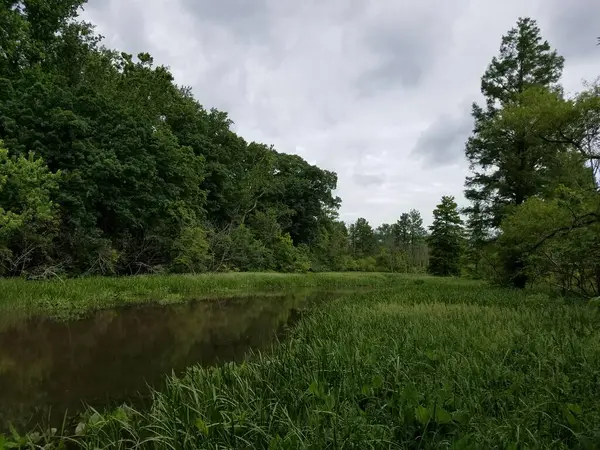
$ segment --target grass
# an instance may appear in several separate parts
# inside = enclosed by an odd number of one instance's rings
[[[412,277],[379,273],[325,273],[303,274],[251,273],[227,273],[223,274],[182,275],[161,275],[122,277],[98,277],[45,281],[28,281],[21,279],[0,279],[0,327],[34,316],[47,316],[58,319],[71,319],[97,310],[142,303],[175,303],[201,299],[295,290],[299,289],[332,290],[343,288],[367,287],[378,288],[404,283]]]
[[[524,449],[599,448],[600,437],[600,307],[550,299],[545,294],[494,289],[470,281],[430,279],[404,280],[403,286],[349,295],[333,301],[302,320],[288,339],[266,354],[253,354],[246,362],[215,368],[192,367],[182,378],[170,377],[165,391],[153,393],[152,408],[139,412],[124,406],[113,411],[86,413],[74,434],[63,439],[85,449],[108,448],[122,449],[277,448],[383,448]]]

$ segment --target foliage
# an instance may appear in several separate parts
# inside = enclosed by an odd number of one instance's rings
[[[278,237],[275,248],[275,258],[277,262],[277,266],[276,269],[281,272],[307,272],[310,266],[310,261],[306,252],[303,247],[294,247],[291,235],[287,234]]]
[[[330,303],[302,320],[288,340],[268,352],[251,355],[246,362],[213,368],[191,367],[183,377],[170,377],[163,392],[154,392],[152,406],[140,412],[125,406],[111,411],[91,411],[83,416],[74,441],[82,448],[305,448],[585,448],[594,449],[600,436],[600,406],[596,393],[600,351],[600,311],[597,307],[552,300],[540,293],[501,290],[462,280],[428,278],[421,285],[406,277],[406,283],[397,289],[347,295]]]
[[[305,270],[307,250],[302,245],[314,246],[321,230],[331,224],[341,200],[333,195],[337,182],[337,174],[309,164],[298,156],[279,153],[271,146],[246,141],[231,130],[232,121],[224,111],[205,110],[187,87],[177,86],[168,68],[155,64],[151,54],[130,55],[101,47],[101,40],[90,25],[80,21],[77,15],[84,0],[11,0],[0,5],[0,85],[0,136],[12,154],[26,157],[31,150],[41,157],[52,173],[61,172],[55,200],[59,206],[56,236],[48,241],[46,251],[29,255],[27,264],[9,269],[11,274],[23,271],[46,273],[45,267],[59,268],[68,274],[133,274],[172,271],[273,270],[285,266],[287,270]],[[341,265],[342,256],[330,256],[322,270]],[[51,235],[40,229],[29,232],[41,241]],[[265,236],[261,224],[267,216],[270,222],[269,235]],[[287,249],[290,235],[295,250]],[[322,251],[331,255],[336,251],[331,248]],[[276,262],[276,254],[287,259]]]
[[[552,199],[531,198],[503,222],[502,227],[503,232],[499,242],[504,249],[516,249],[527,256],[527,269],[532,277],[538,280],[558,286],[563,293],[572,293],[586,297],[595,297],[600,295],[600,231],[600,198],[595,191],[584,192],[562,187],[557,191]]]
[[[529,18],[520,18],[517,23],[502,39],[499,56],[493,58],[481,80],[481,90],[486,100],[486,108],[473,103],[474,130],[466,145],[466,154],[474,174],[467,178],[465,196],[479,207],[478,213],[485,220],[488,227],[497,228],[511,207],[520,205],[526,200],[542,191],[547,181],[547,169],[549,153],[544,147],[532,142],[526,128],[510,126],[503,120],[503,108],[520,104],[520,96],[528,89],[541,87],[555,89],[564,65],[564,59],[551,49],[547,41],[543,41],[537,23]],[[505,263],[508,279],[516,286],[523,287],[526,280],[522,273],[523,260],[514,251]]]
[[[499,57],[494,58],[482,78],[482,92],[486,98],[486,109],[473,105],[475,127],[465,149],[474,174],[467,178],[465,194],[473,203],[468,209],[466,271],[473,276],[484,275],[503,284],[523,288],[528,281],[554,284],[562,291],[587,296],[596,295],[600,284],[600,270],[596,271],[598,173],[600,157],[600,92],[597,84],[591,84],[583,92],[566,99],[559,83],[564,60],[542,39],[535,20],[522,18],[503,38]]]
[[[349,235],[352,256],[358,259],[366,257],[374,253],[376,245],[376,240],[373,228],[365,218],[358,218],[355,223],[351,224],[348,231]]]
[[[52,174],[42,160],[31,153],[27,156],[10,157],[0,140],[0,274],[19,274],[29,270],[33,261],[48,258],[53,239],[56,233],[57,217],[57,209],[53,199],[57,189],[57,182],[60,178],[60,172]]]
[[[430,256],[428,269],[431,274],[441,276],[460,275],[460,270],[461,254],[463,246],[463,237],[462,220],[459,215],[458,208],[453,196],[443,196],[433,213],[434,217],[433,224],[429,227],[431,232],[428,241],[430,249]]]
[[[467,276],[475,278],[481,278],[483,271],[483,265],[485,265],[485,250],[490,239],[488,227],[486,225],[481,203],[477,201],[468,210],[469,214],[465,226],[466,244],[463,264],[463,268]]]
[[[200,226],[183,228],[179,237],[174,241],[173,250],[176,255],[173,260],[173,269],[177,272],[185,272],[194,273],[206,271],[210,263],[209,248],[209,244],[206,231]]]

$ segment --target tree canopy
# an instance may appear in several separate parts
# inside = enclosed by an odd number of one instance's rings
[[[305,271],[310,270],[418,270],[426,266],[421,215],[416,210],[401,216],[403,231],[395,224],[390,239],[381,237],[364,218],[349,226],[338,219],[337,174],[308,163],[300,156],[282,153],[269,144],[247,141],[232,130],[232,121],[226,112],[203,107],[189,87],[177,85],[168,67],[157,64],[149,53],[132,55],[104,47],[93,26],[80,20],[78,13],[85,0],[11,0],[2,2],[0,18],[0,127],[2,169],[0,181],[1,275],[47,276],[61,274],[133,274],[165,271],[186,272],[241,270]]]
[[[18,165],[5,170],[17,171],[27,162],[50,174],[58,188],[45,196],[56,208],[56,234],[38,243],[45,247],[34,252],[5,240],[5,253],[22,262],[22,252],[28,252],[27,264],[5,265],[4,274],[35,273],[49,269],[71,273],[140,273],[175,268],[183,270],[274,270],[280,268],[273,255],[285,255],[287,269],[295,269],[293,261],[302,259],[300,245],[316,242],[321,228],[333,220],[341,201],[333,195],[337,182],[336,174],[309,164],[299,156],[280,153],[268,145],[246,141],[231,130],[232,122],[224,111],[204,109],[187,87],[177,86],[168,68],[155,64],[150,54],[130,55],[102,47],[93,27],[77,18],[83,0],[14,0],[2,3],[0,43],[0,136],[4,141],[3,158],[14,158]],[[17,223],[6,194],[1,201],[3,220]],[[265,236],[264,221],[270,221],[273,235]],[[46,215],[37,214],[35,220],[46,222]],[[8,182],[16,183],[14,172]]]
[[[564,94],[560,81],[564,60],[543,38],[535,21],[523,17],[502,39],[499,56],[494,58],[482,78],[482,91],[486,99],[486,107],[473,106],[474,130],[466,145],[466,155],[471,164],[472,174],[467,178],[465,194],[472,204],[464,210],[468,215],[467,263],[470,271],[508,285],[523,288],[529,282],[542,282],[560,287],[561,291],[587,296],[600,294],[600,267],[597,262],[598,228],[598,176],[600,152],[600,88],[594,83],[587,85],[582,92],[569,97]]]

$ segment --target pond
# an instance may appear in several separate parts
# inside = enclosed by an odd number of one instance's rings
[[[60,322],[42,318],[31,319],[0,332],[0,431],[7,430],[9,422],[25,432],[38,424],[59,427],[66,415],[73,415],[83,410],[84,403],[96,408],[109,407],[126,401],[135,404],[142,403],[151,386],[159,389],[167,374],[179,373],[192,364],[215,365],[221,362],[241,360],[249,349],[264,349],[306,310],[315,304],[339,295],[335,293],[313,292],[241,297],[164,306],[149,305],[99,311],[84,319],[68,322]]]

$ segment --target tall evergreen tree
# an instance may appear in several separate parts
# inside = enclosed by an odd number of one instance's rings
[[[457,205],[453,196],[443,196],[440,203],[433,212],[434,220],[430,228],[431,233],[428,239],[430,251],[429,268],[429,272],[434,275],[443,276],[460,275],[460,262],[463,236],[462,221],[459,214]]]
[[[466,145],[466,154],[474,174],[467,178],[465,195],[470,200],[477,203],[488,227],[497,228],[511,207],[520,205],[543,188],[544,166],[547,151],[529,142],[523,130],[499,126],[494,120],[501,115],[503,108],[520,102],[524,92],[530,88],[539,87],[557,89],[565,60],[552,49],[547,41],[543,41],[536,21],[528,18],[520,18],[517,23],[502,39],[499,56],[493,58],[481,81],[481,91],[486,100],[485,108],[473,103],[474,130]],[[526,280],[523,274],[523,264],[518,254],[504,262],[510,283],[518,287],[524,287]]]
[[[466,233],[466,261],[470,275],[477,277],[480,275],[480,264],[483,253],[483,249],[488,239],[487,231],[482,213],[481,202],[476,201],[470,210],[465,229]]]

